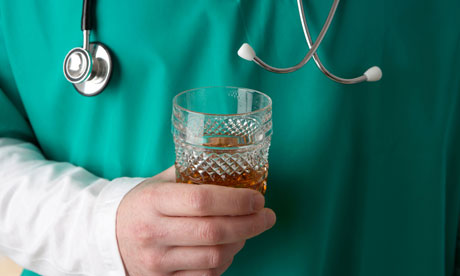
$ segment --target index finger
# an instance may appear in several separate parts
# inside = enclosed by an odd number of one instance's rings
[[[202,185],[175,183],[166,183],[156,187],[157,189],[154,204],[157,211],[166,216],[235,216],[252,214],[257,212],[263,208],[265,204],[265,200],[262,194],[254,190],[242,188],[236,188],[214,185]]]

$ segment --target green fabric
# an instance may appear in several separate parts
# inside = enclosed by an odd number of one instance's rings
[[[39,275],[31,271],[25,270],[24,270],[21,275],[22,276],[34,276]]]
[[[243,42],[250,42],[262,59],[276,66],[292,66],[304,56],[306,48],[294,0],[256,0],[140,1],[98,0],[97,29],[92,38],[109,46],[114,56],[115,66],[111,83],[101,95],[91,98],[82,97],[64,80],[61,63],[69,49],[83,44],[80,28],[81,1],[22,1],[0,0],[1,28],[6,48],[6,56],[14,78],[0,78],[5,95],[0,95],[0,135],[31,139],[31,129],[38,144],[49,159],[70,162],[108,179],[123,176],[151,176],[170,166],[175,159],[170,127],[171,99],[179,91],[202,86],[227,85],[253,88],[267,93],[273,98],[274,132],[270,154],[270,169],[267,204],[277,212],[278,222],[272,230],[248,242],[225,275],[277,275],[290,276],[351,275],[356,276],[419,275],[454,275],[457,231],[460,211],[460,28],[460,2],[456,0],[427,0],[343,1],[319,52],[324,63],[336,74],[350,77],[360,74],[370,66],[379,64],[385,74],[381,82],[348,86],[336,84],[322,75],[312,61],[296,73],[284,75],[269,73],[237,57],[236,52]],[[315,38],[325,19],[332,1],[305,1],[308,17]]]

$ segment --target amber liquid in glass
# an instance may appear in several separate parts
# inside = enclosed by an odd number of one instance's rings
[[[267,188],[266,183],[268,172],[268,163],[256,169],[254,168],[244,168],[244,171],[240,173],[234,172],[230,174],[224,173],[220,175],[208,168],[196,167],[189,167],[181,172],[176,168],[176,181],[180,183],[197,184],[211,184],[231,187],[240,188],[248,188],[259,191],[263,194],[265,194]],[[225,148],[238,146],[233,138],[224,137],[226,138],[219,137],[219,138],[212,139],[204,146]],[[208,153],[212,155],[212,152]]]
[[[229,174],[224,174],[220,176],[211,176],[210,174],[204,173],[199,171],[194,168],[192,169],[188,168],[182,172],[176,171],[176,177],[177,175],[176,181],[181,183],[196,184],[210,184],[233,187],[238,188],[248,188],[253,189],[259,191],[264,195],[266,191],[266,180],[268,168],[268,164],[258,170],[249,169],[241,174],[235,173],[228,175]]]

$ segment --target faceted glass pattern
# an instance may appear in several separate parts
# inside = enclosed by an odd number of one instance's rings
[[[194,184],[212,184],[235,187],[251,188],[265,193],[268,168],[268,153],[272,131],[271,110],[271,101],[269,97],[255,90],[227,87],[212,87],[186,91],[175,97],[172,118],[174,139],[176,150],[176,174],[178,182]],[[207,113],[207,105],[212,105],[209,109],[218,113],[214,114]],[[192,103],[199,103],[198,112],[194,112],[194,107]],[[211,101],[204,98],[216,96]],[[180,99],[180,97],[188,97],[189,99]],[[203,96],[202,100],[196,99]]]

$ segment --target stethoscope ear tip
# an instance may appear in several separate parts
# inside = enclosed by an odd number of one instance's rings
[[[244,43],[240,48],[239,47],[238,54],[240,57],[249,61],[253,61],[256,56],[256,54],[254,50],[248,43]]]
[[[379,81],[382,77],[382,71],[379,66],[374,66],[365,71],[364,76],[366,76],[366,80],[369,82],[374,82]]]

